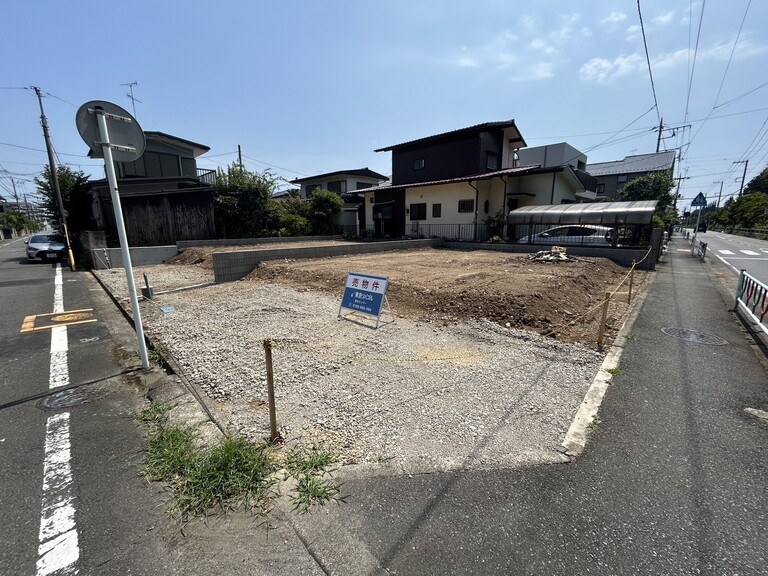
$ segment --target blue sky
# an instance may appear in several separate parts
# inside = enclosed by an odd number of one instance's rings
[[[212,150],[198,160],[201,167],[214,168],[235,161],[239,144],[249,170],[270,169],[287,179],[365,166],[387,175],[390,171],[390,153],[373,153],[374,149],[479,123],[514,118],[529,146],[566,141],[586,153],[591,163],[655,151],[660,117],[664,122],[662,149],[682,149],[682,206],[701,191],[715,201],[723,181],[723,197],[738,192],[746,159],[748,163],[747,182],[768,164],[768,38],[764,33],[768,4],[765,0],[702,1],[640,0],[658,108],[654,100],[636,0],[598,0],[576,3],[548,0],[522,3],[505,0],[414,0],[313,2],[293,0],[269,2],[135,0],[131,3],[29,0],[5,5],[3,34],[0,38],[0,195],[8,198],[12,177],[21,193],[34,194],[32,179],[47,162],[36,97],[25,87],[39,86],[46,95],[44,105],[59,161],[101,178],[104,164],[90,159],[73,123],[78,106],[89,100],[109,100],[132,112],[128,83],[133,82],[137,118],[143,129],[161,131],[209,146]]]

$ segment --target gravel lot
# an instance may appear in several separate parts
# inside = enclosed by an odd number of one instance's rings
[[[243,281],[162,294],[140,304],[146,332],[163,343],[183,368],[187,378],[207,394],[220,422],[256,440],[269,436],[263,339],[272,338],[277,410],[280,432],[288,444],[322,442],[339,453],[344,464],[356,464],[355,470],[365,474],[412,473],[460,468],[494,468],[564,460],[558,448],[604,356],[582,344],[562,342],[484,320],[467,320],[449,323],[386,315],[379,329],[337,317],[341,293],[304,291],[277,284]],[[158,292],[212,281],[212,273],[202,267],[176,264],[135,268],[136,285],[142,286],[144,272]],[[124,269],[97,271],[100,278],[129,309]],[[172,306],[174,311],[165,313],[160,308]]]

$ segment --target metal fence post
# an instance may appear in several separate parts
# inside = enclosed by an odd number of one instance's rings
[[[733,309],[734,311],[738,310],[739,300],[742,291],[744,279],[745,269],[741,269],[740,272],[737,287],[735,300]]]

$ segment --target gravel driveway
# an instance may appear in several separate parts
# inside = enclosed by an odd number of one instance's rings
[[[286,444],[321,442],[337,452],[343,462],[362,474],[413,473],[460,468],[495,468],[564,460],[558,448],[602,361],[603,355],[580,344],[568,344],[483,320],[443,324],[385,315],[379,329],[337,317],[341,295],[297,290],[282,286],[241,281],[164,294],[141,304],[145,330],[174,356],[190,381],[206,393],[218,419],[229,428],[258,440],[269,435],[263,339],[272,339],[278,423]],[[137,285],[141,286],[146,272],[157,292],[211,281],[210,273],[194,266],[162,265],[134,269]],[[123,269],[96,272],[118,298],[129,306]]]

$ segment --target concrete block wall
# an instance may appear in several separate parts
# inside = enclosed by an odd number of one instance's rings
[[[292,248],[282,247],[270,250],[246,250],[235,252],[215,252],[212,256],[215,281],[219,283],[239,280],[249,274],[262,261],[281,259],[292,259],[319,258],[349,254],[360,254],[409,249],[432,246],[443,246],[443,239],[424,239],[418,240],[361,243],[341,245],[290,249]]]
[[[573,256],[596,257],[603,257],[628,268],[632,265],[633,260],[638,264],[637,268],[644,270],[655,270],[657,249],[648,254],[648,249],[578,247],[566,246],[566,254]],[[445,242],[443,247],[459,250],[492,250],[513,253],[534,253],[548,248],[548,246],[540,245],[530,245],[482,243],[454,242]]]
[[[274,243],[281,244],[297,242],[318,241],[340,240],[341,236],[336,235],[332,236],[313,236],[291,237],[272,237],[260,238],[238,239],[224,239],[202,240],[178,241],[176,244],[179,250],[191,247],[214,246],[241,246],[266,244],[270,244]]]
[[[143,266],[164,263],[178,254],[178,248],[174,245],[167,246],[139,247],[133,247],[129,248],[132,266]],[[114,268],[124,268],[121,248],[98,248],[90,250],[94,269]]]

